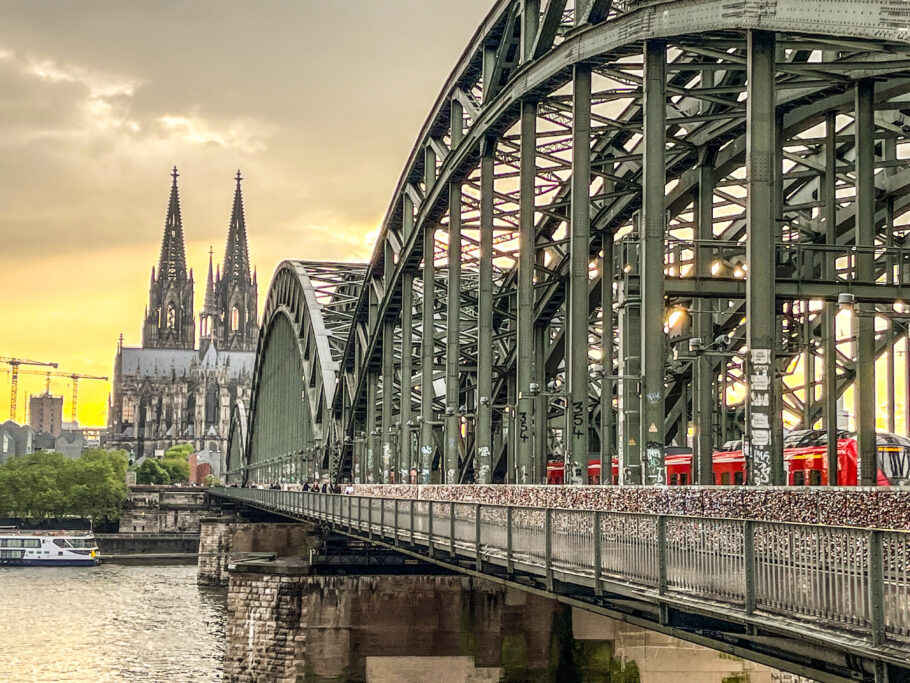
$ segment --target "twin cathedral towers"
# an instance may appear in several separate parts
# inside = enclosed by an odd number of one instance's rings
[[[167,448],[178,443],[192,443],[200,462],[209,462],[217,477],[226,449],[232,408],[249,402],[258,333],[257,310],[258,298],[256,273],[250,267],[240,176],[238,172],[223,264],[214,273],[211,250],[204,302],[198,315],[199,339],[197,348],[193,271],[187,268],[183,228],[175,166],[157,269],[152,269],[148,306],[145,311],[141,347],[125,347],[121,338],[115,359],[109,418],[110,446],[128,449],[137,458],[161,456]]]
[[[213,274],[212,255],[210,251],[205,298],[199,317],[200,352],[204,353],[208,345],[214,342],[220,351],[255,351],[258,331],[257,316],[257,276],[250,268],[241,186],[242,176],[237,171],[236,186],[223,265]],[[192,269],[187,272],[184,239],[177,182],[178,174],[175,166],[172,173],[173,178],[158,269],[152,268],[149,299],[143,330],[143,348],[193,350],[195,346],[194,282]]]

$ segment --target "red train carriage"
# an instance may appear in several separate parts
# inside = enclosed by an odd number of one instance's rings
[[[822,430],[799,430],[788,433],[784,440],[784,455],[788,486],[819,486],[828,484],[826,433]],[[878,469],[877,482],[878,486],[910,485],[910,438],[880,431],[877,435],[878,455]],[[746,461],[739,441],[725,443],[725,449],[713,453],[713,483],[717,485],[744,485],[747,480]],[[687,448],[668,447],[665,454],[666,477],[668,485],[685,485],[693,483],[692,450]],[[841,431],[838,441],[838,486],[854,486],[858,483],[857,460],[857,441]],[[547,464],[547,484],[562,484],[564,480],[564,466],[562,461],[552,461]],[[600,462],[599,458],[588,460],[588,484],[600,484]],[[612,479],[614,484],[618,483],[618,460],[613,458]]]

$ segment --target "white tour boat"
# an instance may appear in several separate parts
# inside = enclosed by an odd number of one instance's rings
[[[93,533],[84,531],[24,531],[0,528],[0,566],[90,566],[100,563],[100,553]]]

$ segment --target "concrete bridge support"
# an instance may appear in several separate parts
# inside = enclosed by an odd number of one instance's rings
[[[226,515],[219,517],[204,518],[201,523],[198,560],[197,582],[202,585],[228,586],[227,568],[232,558],[243,554],[254,553],[270,554],[276,557],[307,555],[314,544],[315,531],[312,525],[301,523],[282,523],[254,521],[235,515]]]

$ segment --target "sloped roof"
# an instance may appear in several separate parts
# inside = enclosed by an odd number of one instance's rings
[[[198,352],[193,350],[151,349],[123,347],[121,353],[121,375],[127,377],[169,377],[174,373],[178,377],[189,377],[191,368],[195,363],[207,369],[214,369],[227,366],[229,377],[236,378],[243,374],[252,375],[254,365],[255,353],[242,351],[216,351],[212,345],[203,359],[199,359]]]

